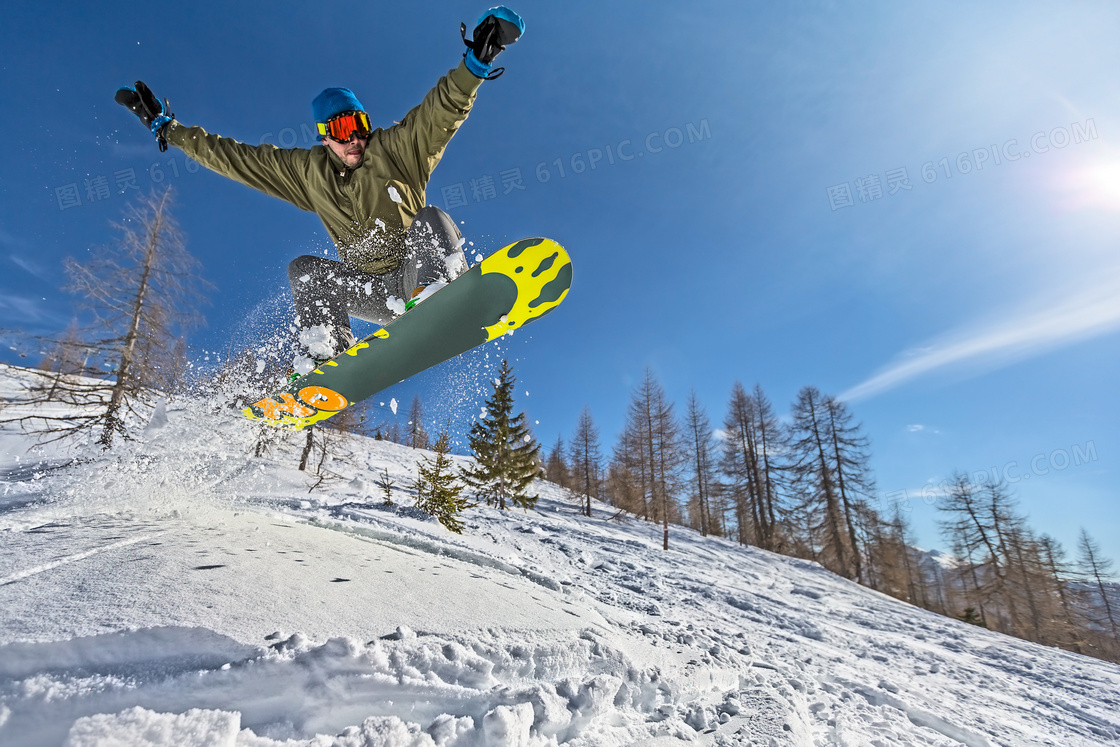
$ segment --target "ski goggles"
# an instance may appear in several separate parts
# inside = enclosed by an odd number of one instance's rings
[[[372,132],[368,115],[363,111],[352,111],[343,113],[331,118],[325,123],[318,123],[319,135],[328,136],[339,142],[348,142],[355,133],[360,138],[367,138]]]

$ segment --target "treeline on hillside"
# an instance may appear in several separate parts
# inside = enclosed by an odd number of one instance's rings
[[[649,371],[630,398],[623,431],[610,453],[605,455],[590,409],[585,408],[569,441],[559,437],[544,459],[545,478],[571,491],[589,516],[592,497],[662,527],[663,547],[669,548],[671,524],[787,555],[814,560],[837,574],[926,609],[1026,639],[1120,662],[1120,606],[1111,565],[1087,533],[1082,533],[1076,562],[1069,562],[1061,545],[1050,536],[1033,533],[1004,484],[974,484],[959,474],[940,505],[943,532],[956,557],[921,552],[913,546],[911,527],[897,504],[888,517],[877,507],[868,440],[846,404],[811,387],[802,388],[784,420],[759,386],[750,391],[735,383],[719,430],[693,392],[682,415]]]
[[[1061,544],[1048,535],[1037,535],[1027,524],[1027,518],[1019,512],[1007,486],[1001,482],[974,484],[966,475],[955,475],[948,493],[938,507],[943,515],[942,532],[951,545],[955,562],[946,577],[932,580],[922,573],[914,573],[914,592],[925,607],[947,614],[955,614],[968,621],[1026,639],[1120,662],[1120,612],[1111,561],[1103,556],[1094,539],[1083,529],[1079,535],[1077,559],[1071,565]]]

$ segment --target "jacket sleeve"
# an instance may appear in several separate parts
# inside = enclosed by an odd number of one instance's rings
[[[189,156],[210,170],[293,204],[304,210],[315,211],[306,190],[307,176],[310,163],[310,151],[303,149],[282,149],[272,145],[253,146],[231,139],[208,133],[201,127],[187,127],[174,120],[169,126],[166,135],[168,142],[180,148]]]
[[[420,104],[409,112],[400,123],[384,131],[383,144],[387,153],[409,182],[423,190],[449,142],[468,115],[482,81],[461,64],[441,78]]]

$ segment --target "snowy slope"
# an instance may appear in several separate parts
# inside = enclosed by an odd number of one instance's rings
[[[28,438],[8,430],[0,441],[0,745],[673,745],[1096,745],[1120,742],[1120,668],[941,618],[842,580],[818,566],[674,529],[670,551],[660,550],[660,529],[634,520],[620,522],[601,504],[588,519],[559,490],[540,482],[541,501],[533,512],[472,508],[463,537],[412,511],[406,485],[421,454],[395,444],[358,440],[330,467],[344,478],[309,495],[310,476],[294,470],[303,438],[296,435],[266,458],[249,457],[254,433],[244,424],[180,403],[169,408],[166,426],[150,428],[143,441],[105,456],[92,451],[35,450]],[[386,469],[397,484],[396,507],[383,507],[376,481]],[[4,370],[0,394],[10,393],[20,372]],[[65,470],[43,469],[81,456]]]

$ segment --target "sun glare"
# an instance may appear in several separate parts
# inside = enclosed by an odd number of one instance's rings
[[[1061,206],[1068,210],[1096,209],[1111,212],[1120,212],[1120,157],[1110,156],[1102,159],[1098,159],[1067,172],[1060,185],[1064,194]]]

